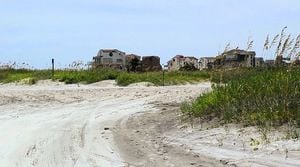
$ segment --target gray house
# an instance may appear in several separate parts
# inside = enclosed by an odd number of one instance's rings
[[[102,49],[98,52],[97,56],[93,57],[94,62],[93,65],[95,67],[105,67],[117,69],[121,69],[121,70],[125,68],[126,64],[126,56],[125,52],[119,51],[121,50],[113,49]]]
[[[213,64],[216,59],[215,57],[201,57],[199,60],[199,68],[200,70],[209,69],[213,68]]]
[[[214,61],[214,66],[217,68],[226,68],[245,67],[255,67],[255,59],[256,53],[253,51],[247,51],[238,49],[234,49],[229,51],[228,51],[221,54],[222,55],[217,56],[215,62]]]

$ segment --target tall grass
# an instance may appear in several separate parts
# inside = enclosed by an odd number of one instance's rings
[[[55,71],[54,80],[57,80],[61,82],[65,82],[67,84],[79,83],[83,83],[88,84],[104,80],[113,80],[117,78],[121,72],[113,70],[107,69],[103,69],[101,70],[61,70]]]
[[[271,41],[270,42],[270,37],[268,34],[265,41],[263,49],[263,56],[264,58],[266,54],[269,55],[268,52],[274,52],[274,56],[276,61],[276,65],[280,65],[279,66],[284,64],[283,60],[285,59],[283,58],[289,59],[293,61],[299,59],[300,51],[299,53],[300,43],[300,34],[295,38],[290,34],[286,35],[286,33],[287,27],[285,26],[281,31],[281,33],[274,36],[273,40]]]
[[[51,76],[51,71],[49,70],[36,70],[18,69],[2,69],[4,70],[0,70],[0,83],[6,83],[20,81],[24,79],[29,79],[33,82],[30,83],[34,83],[38,80],[49,79]]]
[[[54,74],[55,74],[53,78],[52,75],[52,71],[50,70],[38,70],[16,69],[7,69],[5,70],[0,70],[0,83],[2,83],[17,82],[25,79],[29,79],[34,80],[34,83],[39,80],[52,79],[57,80],[61,82],[65,82],[66,84],[79,83],[79,82],[84,83],[91,83],[103,80],[114,79],[116,79],[120,72],[112,70],[107,69],[99,70],[56,70]]]
[[[219,82],[223,80],[225,84],[214,84],[212,92],[202,95],[192,102],[183,104],[182,109],[184,113],[198,117],[206,118],[211,116],[218,117],[226,123],[231,122],[241,122],[247,125],[263,125],[267,124],[274,125],[281,125],[288,122],[300,126],[300,68],[276,68],[274,69],[245,69],[241,71],[229,71],[222,74],[223,79],[216,80]]]
[[[16,82],[21,80],[30,78],[35,82],[39,80],[49,79],[53,79],[67,84],[80,83],[88,84],[104,80],[116,80],[118,85],[125,86],[133,83],[140,82],[148,82],[152,83],[157,86],[166,85],[172,85],[189,83],[198,82],[202,80],[209,79],[210,76],[208,72],[202,72],[198,71],[194,72],[187,72],[183,71],[173,72],[159,72],[137,73],[130,73],[108,69],[88,70],[56,70],[53,78],[51,70],[20,70],[10,69],[8,70],[0,70],[0,83]]]
[[[208,72],[203,72],[197,71],[193,72],[181,71],[177,71],[175,72],[165,72],[165,74],[162,73],[164,72],[158,72],[138,73],[123,73],[117,78],[117,82],[119,85],[126,86],[132,83],[141,82],[150,82],[157,86],[168,85],[173,85],[184,84],[188,83],[199,82],[199,81],[209,79],[210,76]]]

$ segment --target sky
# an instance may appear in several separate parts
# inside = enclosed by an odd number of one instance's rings
[[[51,64],[51,59],[54,58],[57,66],[62,68],[66,67],[74,61],[82,61],[86,63],[92,61],[92,57],[96,55],[99,49],[110,48],[118,49],[127,53],[132,53],[144,56],[156,55],[161,57],[161,63],[165,64],[169,59],[178,54],[198,57],[214,56],[223,51],[229,41],[232,47],[246,48],[249,36],[254,42],[253,50],[255,50],[258,56],[262,56],[262,50],[265,39],[268,33],[271,37],[279,33],[284,26],[288,27],[287,31],[295,36],[300,33],[299,10],[300,0],[46,0],[0,0],[0,63],[16,62],[21,63],[26,63],[35,68],[49,68]]]

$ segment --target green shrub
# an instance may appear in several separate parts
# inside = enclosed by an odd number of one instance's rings
[[[64,82],[67,84],[81,83],[85,83],[87,84],[96,82],[104,80],[115,79],[118,77],[120,72],[112,70],[107,69],[103,69],[99,70],[59,70],[55,72],[54,80],[59,80],[60,82]]]
[[[148,82],[152,83],[157,86],[168,85],[173,85],[189,83],[202,81],[203,80],[209,79],[210,75],[206,72],[194,71],[196,72],[184,71],[177,71],[175,72],[165,72],[163,75],[163,72],[157,72],[137,73],[122,73],[118,76],[117,81],[118,85],[126,86],[133,83],[142,82]]]
[[[248,125],[263,125],[268,124],[277,125],[281,125],[290,121],[295,121],[300,126],[300,68],[281,68],[279,69],[243,69],[240,71],[223,71],[222,74],[224,78],[224,84],[220,83],[220,80],[214,80],[218,82],[218,84],[214,85],[212,92],[202,95],[192,102],[189,109],[182,109],[184,113],[192,112],[194,116],[203,117],[211,116],[212,114],[222,119],[226,122],[242,122]]]

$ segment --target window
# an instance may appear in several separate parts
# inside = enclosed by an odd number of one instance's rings
[[[113,56],[113,52],[110,52],[109,55],[110,56],[112,57]]]
[[[241,55],[237,55],[237,61],[244,62],[246,57],[247,56]]]
[[[112,63],[112,58],[103,58],[103,62],[106,63]]]
[[[124,61],[121,59],[117,59],[117,61],[116,59],[117,63],[122,63]]]

